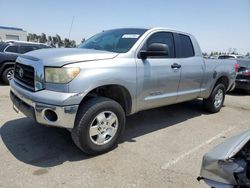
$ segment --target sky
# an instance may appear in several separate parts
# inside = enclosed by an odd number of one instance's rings
[[[244,54],[250,51],[250,0],[128,0],[124,1],[114,0],[0,0],[0,26],[20,27],[30,33],[53,35],[58,34],[63,38],[69,37],[70,27],[73,19],[72,29],[70,35],[70,39],[80,43],[82,38],[87,38],[103,30],[125,27],[144,27],[148,28],[155,27],[164,27],[179,30],[193,34],[197,39],[203,52],[220,51],[226,52],[231,48],[236,48],[238,53]]]

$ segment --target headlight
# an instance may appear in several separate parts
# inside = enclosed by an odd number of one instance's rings
[[[64,67],[60,68],[46,67],[45,70],[45,81],[51,83],[67,83],[73,80],[80,72],[80,68],[76,67]]]

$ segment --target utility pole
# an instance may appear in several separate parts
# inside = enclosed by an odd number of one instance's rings
[[[72,20],[69,31],[68,39],[70,39],[70,38],[72,27],[74,21],[74,17],[73,15]]]

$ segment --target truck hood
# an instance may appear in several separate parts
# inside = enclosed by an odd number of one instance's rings
[[[119,54],[111,52],[88,49],[74,48],[55,48],[53,49],[44,49],[32,51],[20,56],[21,58],[28,59],[34,61],[40,61],[42,62],[44,66],[51,66],[60,67],[70,63],[82,62],[87,61],[102,60],[107,59],[111,59],[117,56]]]

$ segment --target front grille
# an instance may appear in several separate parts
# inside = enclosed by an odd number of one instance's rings
[[[14,76],[19,83],[25,87],[29,89],[34,91],[35,87],[34,86],[34,68],[30,66],[18,63],[15,64],[15,69]]]

